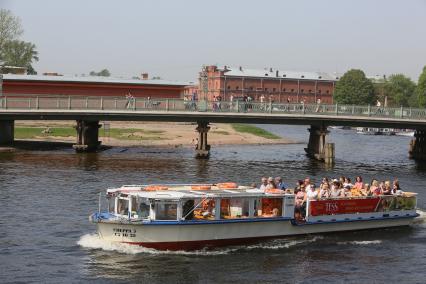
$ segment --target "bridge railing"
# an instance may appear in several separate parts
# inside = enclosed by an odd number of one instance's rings
[[[422,120],[426,120],[426,109],[378,107],[372,106],[341,105],[337,104],[294,104],[290,103],[254,102],[235,101],[231,102],[225,101],[218,102],[206,101],[187,101],[180,99],[158,99],[136,98],[129,99],[124,97],[75,97],[59,96],[55,97],[49,96],[33,96],[24,97],[0,97],[0,109],[31,110],[94,110],[117,111],[183,111],[206,112],[246,113],[265,114],[317,115],[352,116],[359,116],[383,118],[401,118]]]

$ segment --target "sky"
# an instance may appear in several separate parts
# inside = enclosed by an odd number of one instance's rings
[[[301,0],[295,1],[273,0],[218,0],[214,1],[194,0],[123,0],[119,1],[99,0],[75,0],[71,1],[49,0],[0,0],[0,8],[6,8],[21,19],[24,31],[22,39],[36,44],[40,61],[33,65],[38,72],[57,72],[68,75],[85,74],[107,68],[115,77],[133,77],[145,72],[168,80],[195,81],[202,66],[215,64],[259,69],[272,67],[284,70],[336,72],[341,74],[352,68],[362,69],[369,76],[402,73],[416,81],[426,63],[426,0],[395,1],[391,0]]]

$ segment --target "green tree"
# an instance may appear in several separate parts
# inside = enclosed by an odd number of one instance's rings
[[[12,15],[11,11],[4,9],[0,9],[0,59],[4,50],[4,46],[7,42],[12,41],[17,39],[23,34],[23,30],[22,28],[20,19]]]
[[[412,101],[412,97],[415,96],[415,90],[416,86],[414,82],[409,78],[401,74],[392,74],[389,78],[384,84],[384,88],[388,101],[388,106],[393,106],[397,107],[402,106],[408,106],[413,103]]]
[[[39,60],[38,56],[38,52],[36,51],[36,47],[33,43],[16,40],[12,41],[8,41],[4,44],[3,51],[3,55],[4,55],[3,59],[6,65],[15,66],[26,67],[28,74],[37,74],[31,64]]]
[[[363,71],[355,69],[351,69],[344,74],[336,84],[334,95],[334,100],[336,103],[347,104],[358,104],[356,105],[374,104],[376,100],[373,84],[365,75]]]
[[[421,107],[426,107],[426,66],[425,66],[418,80],[418,82],[417,87],[415,92],[416,94],[418,105]]]
[[[109,77],[111,75],[108,69],[104,69],[98,72],[92,71],[88,74],[91,76],[100,76]]]

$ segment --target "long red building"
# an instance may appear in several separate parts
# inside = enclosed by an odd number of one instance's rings
[[[192,84],[188,82],[180,82],[161,80],[135,79],[116,79],[108,77],[82,77],[25,75],[3,74],[2,94],[11,96],[16,95],[53,95],[76,96],[101,96],[124,97],[130,93],[135,97],[168,98],[182,98],[184,94]]]

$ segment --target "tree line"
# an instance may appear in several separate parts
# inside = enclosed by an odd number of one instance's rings
[[[24,31],[22,27],[20,19],[12,14],[11,11],[4,9],[0,9],[0,65],[7,66],[27,67],[27,74],[37,74],[32,65],[32,63],[39,60],[35,44],[21,40],[20,38]]]
[[[363,105],[376,105],[379,101],[381,106],[386,105],[390,107],[426,107],[426,65],[418,79],[417,84],[408,77],[402,74],[395,74],[378,79],[369,79],[362,70],[356,69],[352,69],[346,72],[336,83],[333,98],[335,103]]]

